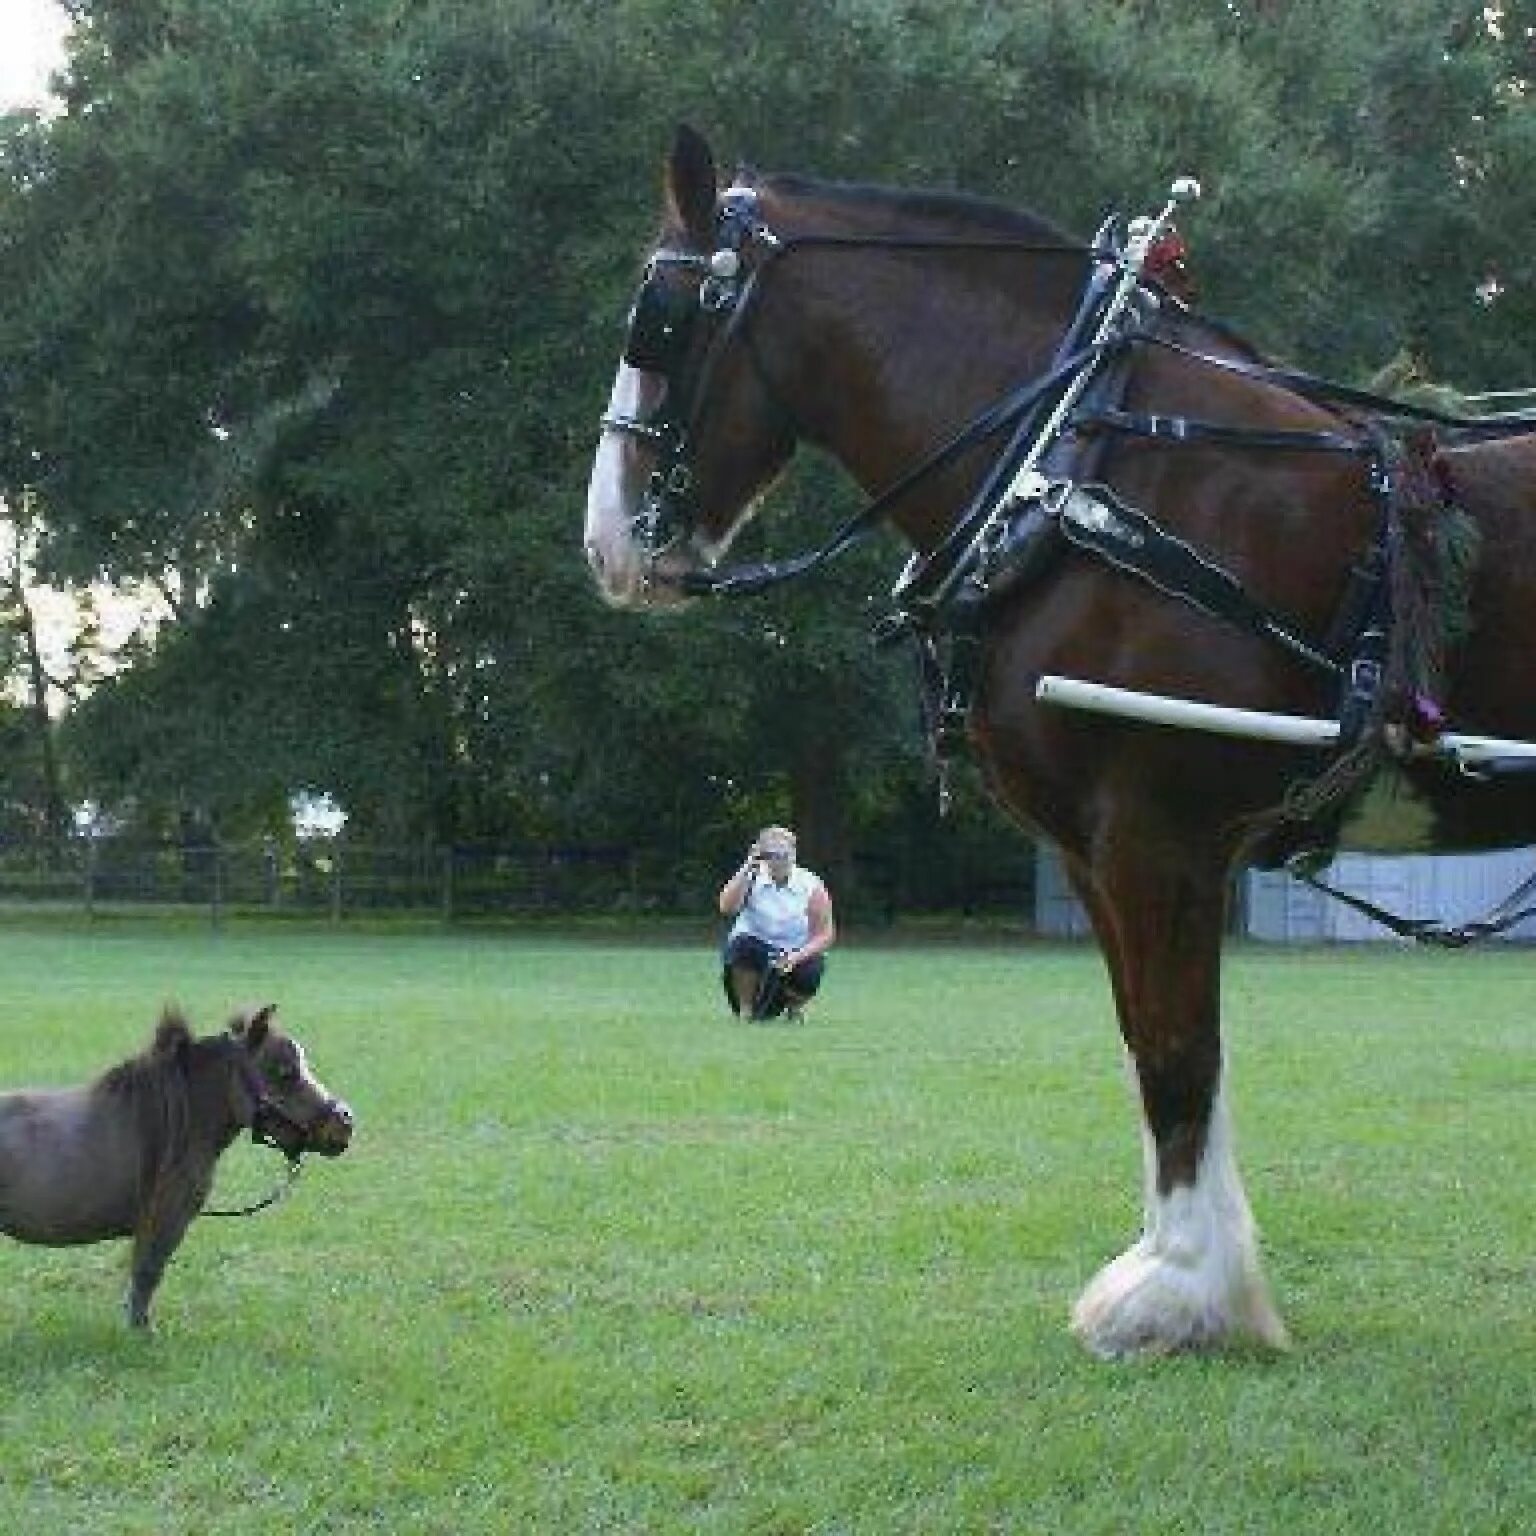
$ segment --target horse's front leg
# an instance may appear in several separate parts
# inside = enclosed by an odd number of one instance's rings
[[[1112,975],[1121,1028],[1135,1069],[1143,1118],[1145,1170],[1144,1230],[1138,1241],[1096,1275],[1073,1310],[1073,1329],[1092,1351],[1106,1357],[1210,1348],[1246,1338],[1278,1349],[1288,1342],[1260,1269],[1254,1225],[1236,1164],[1224,1091],[1220,1016],[1220,956],[1225,905],[1225,873],[1220,858],[1191,859],[1186,849],[1161,862],[1139,855],[1092,861],[1076,873]]]
[[[150,1303],[170,1259],[184,1238],[187,1229],[206,1197],[208,1186],[202,1183],[161,1192],[141,1217],[135,1232],[130,1263],[130,1284],[125,1306],[128,1324],[137,1329],[148,1329]]]

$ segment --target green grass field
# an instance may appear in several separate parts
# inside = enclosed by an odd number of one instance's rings
[[[28,1533],[587,1532],[1274,1532],[1517,1533],[1536,1522],[1536,1041],[1529,955],[1238,951],[1226,986],[1239,1149],[1281,1307],[1297,1341],[1292,1354],[1103,1365],[1081,1353],[1064,1326],[1076,1290],[1136,1231],[1140,1151],[1099,962],[1089,949],[848,943],[836,953],[823,1002],[805,1028],[735,1026],[723,1020],[708,943],[486,934],[14,922],[0,930],[0,1083],[78,1080],[139,1047],[168,997],[211,1030],[237,1002],[272,998],[361,1123],[352,1153],[310,1165],[286,1206],[246,1221],[200,1221],[166,1275],[153,1338],[129,1337],[121,1321],[122,1246],[54,1252],[0,1243],[0,1530]],[[274,1156],[240,1144],[223,1165],[221,1198],[259,1195],[281,1170]]]

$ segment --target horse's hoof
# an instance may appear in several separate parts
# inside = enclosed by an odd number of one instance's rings
[[[1157,1253],[1145,1239],[1107,1265],[1088,1286],[1072,1310],[1072,1331],[1095,1356],[1105,1359],[1211,1351],[1249,1342],[1275,1351],[1289,1348],[1289,1339],[1256,1266],[1233,1271],[1217,1265],[1188,1263]]]

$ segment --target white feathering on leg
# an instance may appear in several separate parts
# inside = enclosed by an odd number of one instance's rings
[[[1141,1240],[1102,1269],[1082,1294],[1073,1310],[1072,1329],[1090,1350],[1101,1357],[1207,1349],[1246,1338],[1276,1349],[1288,1346],[1287,1334],[1272,1304],[1259,1262],[1255,1227],[1236,1164],[1224,1091],[1218,1091],[1194,1183],[1162,1195],[1157,1192],[1155,1147],[1143,1127],[1147,1178],[1145,1226]]]

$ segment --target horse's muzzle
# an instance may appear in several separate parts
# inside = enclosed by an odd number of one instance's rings
[[[327,1157],[335,1157],[344,1152],[350,1144],[355,1123],[351,1108],[343,1101],[333,1100],[309,1131],[306,1140],[308,1149]]]

